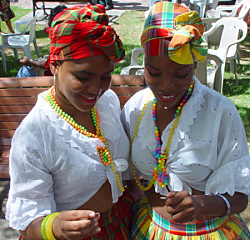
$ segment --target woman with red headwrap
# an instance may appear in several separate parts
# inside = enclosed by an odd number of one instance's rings
[[[194,76],[196,62],[205,60],[208,46],[202,36],[204,28],[198,13],[178,4],[165,1],[156,1],[149,12],[141,38],[141,42],[145,52],[145,81],[149,87],[134,95],[124,107],[122,114],[122,120],[132,143],[131,156],[131,164],[135,179],[140,189],[147,192],[146,197],[141,199],[134,205],[134,221],[131,238],[135,240],[235,240],[250,240],[249,230],[239,214],[246,208],[250,194],[250,158],[243,125],[235,106],[225,97],[202,84]],[[142,185],[139,180],[142,176],[147,183]]]
[[[120,61],[124,55],[123,45],[112,27],[108,25],[108,18],[103,5],[89,6],[83,7],[79,6],[67,9],[57,15],[53,21],[49,36],[51,40],[50,61],[50,69],[54,76],[54,86],[39,95],[36,105],[24,120],[16,131],[13,139],[10,157],[10,166],[11,186],[7,206],[6,217],[9,221],[11,227],[20,231],[25,240],[60,239],[74,240],[87,239],[130,239],[130,228],[131,212],[134,201],[123,185],[123,177],[128,165],[127,161],[129,154],[129,141],[120,122],[120,105],[117,96],[110,90],[111,74],[114,69],[114,62]]]

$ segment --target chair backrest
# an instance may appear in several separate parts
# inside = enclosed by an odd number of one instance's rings
[[[247,25],[244,21],[237,18],[236,17],[232,18],[226,17],[227,18],[222,18],[217,21],[210,29],[202,35],[206,38],[209,36],[213,39],[214,34],[219,34],[215,32],[220,28],[222,28],[220,42],[216,44],[219,47],[216,49],[209,49],[208,53],[213,56],[217,57],[221,60],[221,64],[216,63],[219,68],[219,72],[217,68],[214,76],[214,81],[210,81],[211,85],[216,90],[222,93],[223,88],[223,84],[225,64],[227,60],[237,55],[237,44],[243,40],[244,40],[247,34]]]
[[[134,48],[132,51],[131,57],[131,61],[130,65],[141,65],[138,63],[139,57],[139,55],[142,55],[140,54],[144,55],[144,51],[143,48]],[[143,61],[142,66],[144,66],[144,58],[143,56]]]
[[[20,34],[25,34],[31,26],[32,23],[36,22],[36,18],[38,18],[36,16],[31,19],[30,20],[26,25],[24,29],[18,34],[22,35]]]
[[[242,4],[238,10],[236,14],[237,17],[241,19],[244,19],[248,12],[249,12],[250,8],[250,0],[244,0],[239,3],[243,3]]]
[[[245,22],[244,21],[237,18],[231,18],[225,17],[227,18],[222,18],[215,22],[213,26],[207,31],[202,35],[206,38],[208,38],[209,36],[208,43],[210,46],[214,44],[214,46],[218,46],[219,49],[224,49],[231,45],[229,49],[230,52],[236,52],[237,47],[236,43],[240,42],[241,41],[246,37],[247,33],[247,26]],[[219,42],[210,42],[214,40],[215,39],[219,39]],[[209,39],[211,40],[209,43]]]
[[[36,17],[37,19],[36,15],[35,18],[34,16],[30,23],[29,40],[29,42],[33,42],[36,36]]]

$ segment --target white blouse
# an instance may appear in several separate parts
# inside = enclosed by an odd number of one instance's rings
[[[195,78],[195,86],[192,95],[188,101],[183,107],[179,123],[175,131],[171,144],[168,159],[165,166],[169,179],[168,186],[170,190],[177,191],[187,190],[191,194],[191,188],[206,192],[204,194],[227,193],[232,195],[236,192],[240,192],[250,196],[250,158],[243,124],[237,110],[231,101],[224,96],[213,90],[203,85]],[[143,176],[144,179],[151,180],[155,162],[153,153],[157,145],[154,129],[155,125],[152,116],[152,103],[153,95],[150,89],[146,88],[133,96],[126,104],[122,112],[121,118],[128,136],[132,136],[137,124],[140,113],[147,99],[150,99],[132,146],[132,160],[138,172],[138,176]],[[173,120],[164,130],[161,137],[162,143],[162,152],[164,153],[169,132],[173,125]],[[168,189],[160,187],[157,182],[155,185],[155,191],[165,196]]]
[[[12,146],[10,154],[10,170],[11,182],[9,196],[7,203],[6,217],[10,222],[11,227],[18,230],[25,230],[32,221],[37,218],[58,211],[76,209],[85,203],[99,190],[107,179],[111,185],[113,202],[117,202],[118,198],[122,193],[117,184],[115,175],[110,166],[106,166],[101,163],[100,157],[97,151],[97,146],[105,147],[100,139],[90,138],[80,133],[58,115],[51,107],[44,97],[47,91],[42,93],[38,96],[38,100],[35,106],[24,120],[16,131],[12,141]],[[120,119],[120,105],[119,100],[113,91],[109,89],[98,101],[96,106],[99,116],[100,125],[114,160],[121,159],[128,159],[129,153],[129,141],[123,129]],[[117,172],[122,183],[121,173]]]

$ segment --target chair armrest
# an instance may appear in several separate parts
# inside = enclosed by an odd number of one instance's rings
[[[4,44],[8,44],[8,38],[12,36],[18,36],[23,34],[19,33],[11,33],[9,34],[5,34],[1,35],[2,37],[2,42],[3,46]]]
[[[20,27],[21,25],[25,25],[29,23],[28,22],[31,20],[23,20],[19,21],[19,20],[15,22],[15,33],[20,33]]]

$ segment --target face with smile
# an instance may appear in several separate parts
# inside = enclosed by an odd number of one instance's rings
[[[51,66],[52,72],[55,76],[55,96],[57,101],[61,108],[69,114],[74,115],[74,111],[88,112],[92,109],[100,97],[110,88],[111,80],[111,74],[114,69],[114,62],[104,55],[94,56],[86,58],[74,60],[69,60],[61,62],[56,62]]]
[[[159,55],[157,56],[153,56],[145,58],[145,76],[146,82],[149,87],[152,91],[159,105],[159,107],[176,109],[181,101],[185,95],[192,81],[194,73],[195,67],[195,63],[193,64],[185,65],[179,64],[173,61],[166,55]]]

